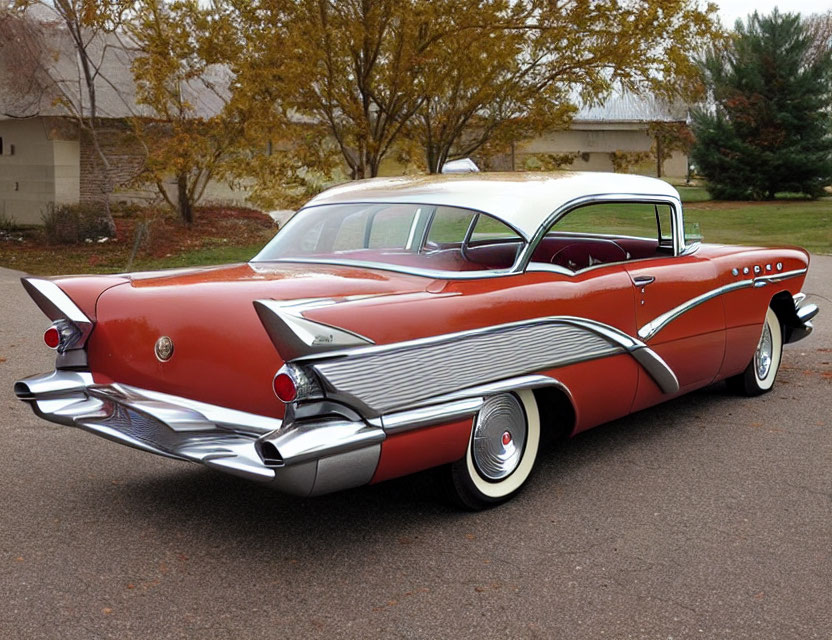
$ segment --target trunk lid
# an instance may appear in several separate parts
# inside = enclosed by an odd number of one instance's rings
[[[423,292],[431,279],[398,273],[343,266],[260,263],[132,275],[130,282],[109,288],[99,297],[96,307],[96,322],[88,343],[88,361],[96,383],[118,382],[250,412],[277,417],[282,416],[283,407],[272,392],[272,380],[283,361],[258,317],[253,302],[259,299],[290,300],[313,298],[335,298]],[[173,355],[166,361],[159,360],[154,349],[156,342],[165,335],[173,342]]]

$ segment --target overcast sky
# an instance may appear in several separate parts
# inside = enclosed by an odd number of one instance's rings
[[[724,26],[728,28],[732,28],[737,18],[744,18],[755,10],[763,14],[769,13],[777,6],[782,12],[798,12],[805,16],[815,13],[824,13],[832,9],[832,0],[791,0],[778,2],[770,0],[713,0],[720,8],[719,14]]]

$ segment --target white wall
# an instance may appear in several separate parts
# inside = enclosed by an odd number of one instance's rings
[[[77,141],[50,139],[43,118],[30,119],[0,120],[0,136],[3,141],[3,153],[0,157],[0,213],[20,224],[40,224],[44,213],[50,204],[78,202],[79,146]]]

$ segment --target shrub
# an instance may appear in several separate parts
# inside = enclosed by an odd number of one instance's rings
[[[100,205],[89,204],[57,205],[50,205],[42,216],[47,242],[51,244],[73,244],[85,241],[87,239],[95,239],[109,236],[108,222],[104,210]]]
[[[13,217],[9,216],[4,213],[0,213],[0,231],[5,232],[13,232],[18,230],[18,226]]]

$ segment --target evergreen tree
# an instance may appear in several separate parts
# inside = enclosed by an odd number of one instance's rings
[[[832,54],[811,56],[812,40],[798,14],[781,14],[776,8],[770,16],[750,15],[745,24],[737,20],[734,34],[724,47],[715,47],[701,63],[710,99],[707,108],[695,110],[692,115],[696,143],[691,154],[699,172],[707,179],[709,192],[717,199],[772,199],[778,191],[800,192],[815,197],[823,194],[823,187],[832,183],[832,127],[830,113],[832,102]]]

